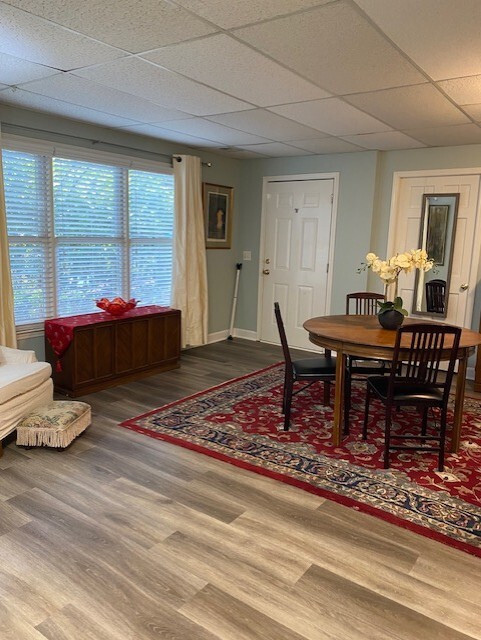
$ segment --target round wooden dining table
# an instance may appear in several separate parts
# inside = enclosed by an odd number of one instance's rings
[[[337,446],[341,445],[342,431],[342,417],[344,402],[344,387],[347,355],[388,360],[392,359],[397,331],[387,330],[380,326],[377,316],[361,315],[336,315],[308,319],[303,326],[309,334],[309,340],[314,344],[336,352],[337,357],[332,442]],[[451,434],[451,452],[456,453],[459,448],[468,359],[474,352],[477,345],[481,344],[481,334],[463,327],[458,354],[458,368],[456,379],[453,428]],[[413,318],[405,318],[403,325],[422,323],[442,324]],[[446,359],[449,359],[449,342],[446,351]]]

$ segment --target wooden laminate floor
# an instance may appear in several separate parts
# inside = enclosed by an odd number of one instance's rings
[[[0,463],[0,640],[251,640],[458,640],[481,637],[481,560],[356,511],[276,481],[116,426],[120,421],[282,359],[280,348],[237,339],[185,351],[180,369],[80,398],[92,404],[93,425],[64,452],[39,448],[25,451],[10,442]]]

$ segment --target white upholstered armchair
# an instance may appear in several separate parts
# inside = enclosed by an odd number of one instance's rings
[[[51,402],[53,398],[53,384],[51,376],[51,367],[49,363],[43,362],[38,362],[34,351],[14,349],[0,345],[0,457],[2,453],[1,440],[13,431],[20,419],[36,407]]]

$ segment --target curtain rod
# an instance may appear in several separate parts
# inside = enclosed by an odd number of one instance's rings
[[[181,157],[177,155],[171,155],[164,153],[151,151],[114,143],[106,142],[96,139],[87,138],[79,136],[41,129],[39,129],[22,125],[18,125],[2,121],[1,126],[5,132],[13,133],[17,130],[38,133],[43,133],[60,137],[78,140],[91,143],[93,145],[106,145],[106,146],[149,154],[158,157],[162,157],[166,158],[172,162],[173,157],[179,162],[181,161]],[[202,162],[202,166],[212,167],[212,162]]]

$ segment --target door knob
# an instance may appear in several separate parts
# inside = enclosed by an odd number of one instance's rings
[[[263,273],[264,275],[268,275],[270,274],[270,270],[268,269],[263,269]]]
[[[469,284],[467,283],[465,283],[460,286],[460,287],[462,291],[464,291],[468,289],[469,288]]]

